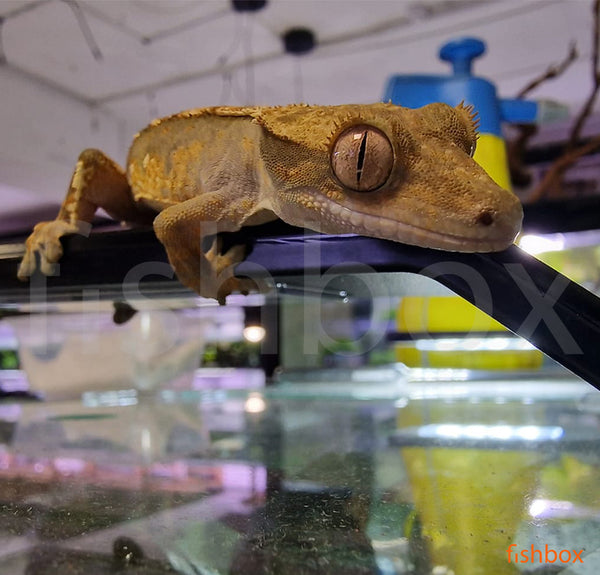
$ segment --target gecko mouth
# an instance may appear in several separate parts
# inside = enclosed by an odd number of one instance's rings
[[[491,252],[503,250],[512,244],[520,228],[520,218],[511,219],[505,218],[503,222],[496,221],[494,226],[489,220],[492,212],[484,209],[485,218],[479,217],[475,219],[485,228],[477,230],[483,235],[479,237],[435,230],[414,224],[393,220],[384,216],[377,216],[352,210],[323,196],[313,199],[313,204],[319,207],[323,222],[322,231],[336,234],[350,226],[353,233],[414,245],[451,251],[472,252]],[[439,228],[443,224],[443,220],[439,220]]]

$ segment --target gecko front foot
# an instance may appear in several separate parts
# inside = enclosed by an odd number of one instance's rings
[[[256,291],[259,287],[256,282],[248,278],[241,278],[234,275],[234,266],[241,262],[245,259],[246,246],[241,244],[235,245],[222,254],[221,251],[221,238],[217,236],[213,242],[210,248],[205,254],[207,260],[215,272],[219,283],[217,290],[216,298],[219,304],[223,305],[227,296],[233,293],[238,292],[246,295],[252,291]]]
[[[63,250],[60,240],[61,236],[72,234],[88,234],[90,225],[83,222],[75,224],[62,220],[37,223],[25,244],[25,252],[17,273],[19,279],[24,281],[35,272],[38,266],[36,255],[39,254],[39,269],[45,275],[52,275],[55,270],[55,264],[62,258]]]
[[[234,275],[234,266],[244,260],[245,250],[244,245],[236,245],[223,254],[220,253],[221,241],[217,238],[205,254],[200,249],[192,245],[174,247],[164,242],[170,262],[174,269],[180,282],[204,297],[217,299],[220,304],[224,304],[227,296],[235,292],[246,294],[252,291],[256,291],[256,283],[246,278],[239,278]]]

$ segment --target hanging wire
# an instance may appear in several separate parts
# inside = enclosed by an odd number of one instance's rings
[[[218,101],[219,105],[227,105],[232,92],[232,71],[224,70],[221,75],[221,89]]]
[[[476,16],[471,19],[468,18],[468,12],[463,8],[459,10],[467,16],[457,22],[439,24],[437,28],[424,31],[409,32],[390,39],[380,40],[376,39],[379,34],[400,29],[410,24],[404,17],[386,22],[361,30],[347,33],[321,40],[319,44],[320,51],[314,56],[318,58],[327,58],[339,56],[350,56],[355,53],[382,50],[416,42],[433,37],[442,37],[454,34],[465,34],[469,30],[476,30],[480,27],[490,23],[490,14]],[[555,4],[560,4],[562,0],[545,0],[541,3],[537,2],[532,4],[506,3],[506,9],[502,3],[497,4],[502,7],[492,16],[495,24],[499,24]],[[438,19],[432,16],[432,22]]]
[[[301,57],[295,56],[297,57],[292,57],[293,63],[293,73],[294,95],[296,103],[303,103],[304,97],[304,90]]]
[[[242,34],[242,28],[243,24],[241,15],[237,14],[234,20],[235,24],[235,28],[233,32],[233,39],[228,49],[217,59],[217,63],[221,70],[221,76],[222,84],[220,96],[218,102],[221,104],[227,104],[235,88],[234,79],[234,71],[228,68],[228,64],[240,46]]]
[[[144,36],[143,43],[147,44],[155,42],[200,26],[221,18],[230,14],[230,10],[228,7],[217,10],[213,13],[190,19],[183,23],[173,27],[159,31],[151,35]]]
[[[156,100],[156,93],[152,91],[146,93],[146,98],[148,106],[148,110],[149,116],[151,121],[157,118],[159,114],[158,108]]]
[[[37,0],[37,1],[24,4],[20,5],[14,9],[4,12],[3,19],[7,20],[25,13],[32,11],[36,9],[40,6],[47,3],[51,2],[53,0]]]
[[[232,84],[231,83],[234,100],[241,105],[247,105],[247,97],[246,92],[240,84],[240,74],[238,73],[241,69],[237,67],[236,69],[228,71],[231,76]]]
[[[0,65],[3,65],[7,63],[6,53],[5,52],[3,42],[3,27],[5,20],[3,17],[0,17]]]
[[[62,1],[70,7],[75,17],[87,44],[93,56],[96,61],[101,61],[103,57],[102,53],[95,39],[82,9],[76,0],[64,0]]]
[[[255,74],[253,57],[252,28],[252,21],[250,15],[247,13],[243,13],[243,30],[242,37],[244,57],[244,65],[246,85],[245,102],[246,105],[251,105],[255,104]]]
[[[94,104],[89,104],[88,106],[90,117],[90,131],[93,133],[97,133],[100,128],[100,119],[98,115],[98,106]]]
[[[374,39],[384,30],[400,29],[406,25],[405,19],[392,20],[380,25],[346,34],[319,40],[319,47],[310,58],[318,60],[342,56],[347,59],[357,52],[379,51],[433,37],[446,36],[475,29],[489,22],[491,17],[478,15],[470,19],[466,16],[460,23],[440,24],[436,29],[398,36],[394,38],[378,41]],[[223,74],[226,67],[228,73],[234,74],[236,70],[271,62],[287,55],[282,50],[255,55],[250,62],[246,57],[240,62],[229,63],[222,67],[218,65],[211,69],[177,75],[143,86],[111,93],[99,98],[98,102],[105,103],[140,94],[150,90],[156,90]],[[494,14],[495,22],[507,22],[524,14],[540,9],[538,3],[525,5],[509,3],[507,9],[500,9]],[[557,3],[561,0],[545,0],[544,6]],[[235,75],[232,75],[232,84],[235,88]]]

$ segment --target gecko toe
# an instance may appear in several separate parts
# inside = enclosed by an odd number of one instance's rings
[[[251,293],[264,291],[259,284],[259,283],[249,278],[242,278],[233,276],[228,278],[219,286],[217,294],[217,299],[220,304],[223,305],[227,296],[235,293],[239,293],[245,296],[249,295]]]
[[[243,261],[245,258],[246,246],[242,244],[235,245],[229,249],[224,253],[220,254],[220,247],[221,243],[219,240],[215,240],[209,250],[204,255],[211,264],[216,272],[217,275],[221,275],[228,268],[232,267]]]
[[[20,264],[18,269],[17,276],[19,280],[23,281],[27,281],[32,274],[35,270],[36,266],[36,259],[34,254],[30,251],[26,251]]]
[[[36,225],[25,243],[25,253],[21,262],[17,275],[19,279],[25,280],[32,275],[39,268],[44,275],[54,275],[57,269],[55,264],[63,257],[63,249],[60,238],[65,235],[78,233],[84,235],[89,233],[90,225],[84,222],[73,223],[61,220],[54,220],[47,222],[41,222]]]
[[[56,275],[57,265],[56,263],[52,261],[43,254],[40,254],[40,270],[43,274],[47,276],[51,276]]]
[[[222,242],[221,238],[217,235],[213,240],[211,244],[209,249],[205,252],[205,256],[208,261],[213,262],[218,261],[220,254]]]
[[[42,253],[45,260],[50,263],[55,263],[62,257],[63,253],[63,249],[59,239],[58,238],[45,242],[40,251]]]

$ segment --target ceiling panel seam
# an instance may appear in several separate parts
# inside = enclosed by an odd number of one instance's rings
[[[173,76],[159,81],[106,95],[95,99],[95,103],[104,104],[158,90],[196,81],[215,75],[229,74],[238,69],[264,63],[279,58],[288,56],[283,50],[256,56],[250,59],[245,58],[237,62],[225,65],[219,65],[206,69]],[[484,24],[488,24],[490,20],[490,14],[447,26],[441,26],[437,29],[390,40],[381,43],[368,46],[361,45],[359,49],[362,51],[382,49],[391,46],[414,42],[428,38],[432,36],[458,32]],[[337,47],[373,34],[373,30],[377,33],[381,33],[382,27],[376,26],[364,31],[364,36],[346,34],[333,38],[320,40],[316,51],[312,53],[315,58],[320,58],[352,54],[347,51],[332,54],[331,52],[319,55],[318,47]],[[527,4],[519,3],[517,7],[500,10],[494,14],[495,21],[506,20],[540,9],[540,2],[536,0]],[[542,3],[544,7],[555,4],[560,4],[561,0],[546,0]],[[395,27],[403,27],[399,18],[395,23]],[[385,23],[383,27],[387,29]]]
[[[222,8],[210,14],[197,17],[182,24],[161,30],[154,33],[146,35],[116,20],[105,14],[92,5],[86,4],[81,4],[81,8],[95,18],[119,30],[136,39],[140,44],[144,45],[152,43],[162,39],[188,30],[231,14],[230,8]]]

